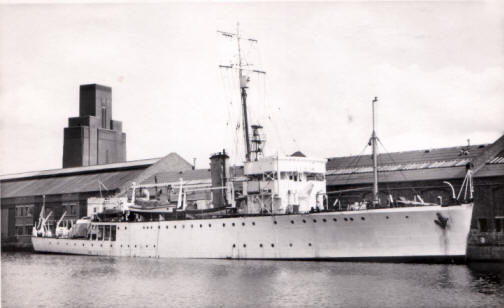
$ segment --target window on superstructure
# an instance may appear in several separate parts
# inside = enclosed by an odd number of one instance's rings
[[[103,240],[104,230],[104,226],[100,225],[98,226],[97,239],[98,240],[100,241]]]
[[[89,239],[92,240],[96,240],[97,238],[97,226],[95,225],[91,225],[91,228],[89,232]]]
[[[111,241],[116,241],[116,227],[115,225],[111,227]]]

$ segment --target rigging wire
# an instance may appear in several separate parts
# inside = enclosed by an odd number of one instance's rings
[[[366,149],[369,145],[369,143],[366,143],[364,147],[358,155],[346,165],[344,169],[350,169],[350,170],[356,167],[358,164],[361,158],[364,157],[363,153],[364,153]],[[346,179],[343,185],[347,185],[350,180],[350,178],[353,173],[354,172],[350,172],[346,178]],[[337,197],[339,199],[341,196],[343,192],[340,192]]]
[[[387,154],[393,163],[393,164],[398,165],[398,164],[393,158],[389,151],[386,148],[379,138],[376,138]],[[401,175],[404,179],[406,181],[410,180],[406,177],[406,176],[403,171],[399,169],[399,171]],[[418,193],[415,189],[414,187],[411,187],[412,190],[415,195],[419,194]]]

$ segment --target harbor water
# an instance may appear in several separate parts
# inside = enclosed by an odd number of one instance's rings
[[[504,264],[480,263],[465,265],[443,264],[400,264],[376,263],[217,260],[118,258],[3,252],[1,256],[1,307],[258,307],[504,307]]]

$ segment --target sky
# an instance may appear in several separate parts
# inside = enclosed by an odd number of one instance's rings
[[[190,162],[196,157],[196,168],[208,168],[210,155],[225,148],[231,155],[234,164],[243,162],[242,132],[235,129],[240,121],[240,102],[236,71],[220,69],[218,65],[232,63],[237,60],[236,43],[218,34],[217,30],[237,32],[237,22],[243,36],[257,38],[258,44],[243,42],[242,51],[245,61],[264,71],[267,75],[251,74],[248,102],[252,122],[265,126],[266,154],[290,154],[299,150],[308,155],[323,158],[361,154],[371,135],[371,100],[378,96],[376,132],[385,147],[379,150],[391,152],[454,146],[493,142],[504,133],[504,6],[499,2],[476,1],[462,2],[374,2],[231,2],[149,3],[8,4],[5,0],[0,6],[0,174],[62,168],[63,132],[69,117],[79,116],[79,84],[96,83],[112,87],[113,119],[122,121],[127,137],[127,160],[161,157],[175,151]]]

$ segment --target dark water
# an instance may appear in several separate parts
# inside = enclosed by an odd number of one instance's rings
[[[504,264],[440,265],[409,264],[311,262],[240,261],[222,260],[192,260],[117,258],[31,254],[27,253],[2,253],[1,258],[2,281],[1,298],[2,307],[257,307],[489,307],[504,307]]]

